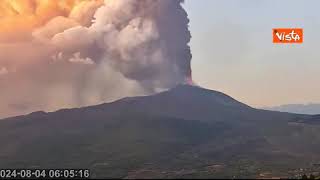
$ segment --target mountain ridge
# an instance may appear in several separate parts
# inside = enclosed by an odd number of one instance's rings
[[[229,106],[230,107],[239,105],[245,108],[253,108],[236,100],[230,96],[227,95],[221,92],[203,88],[198,86],[189,85],[181,84],[171,89],[158,93],[148,96],[125,97],[118,100],[112,101],[114,102],[103,103],[96,105],[82,107],[74,108],[66,108],[51,112],[40,111],[36,111],[25,115],[18,116],[6,118],[4,119],[12,119],[21,117],[32,116],[42,115],[63,112],[72,110],[93,109],[106,108],[109,106],[117,105],[125,103],[134,103],[138,101],[144,101],[145,99],[154,98],[159,98],[157,97],[163,98],[164,95],[166,99],[171,97],[169,96],[179,96],[179,98],[189,98],[186,96],[190,96],[192,102],[192,95],[195,94],[197,95],[196,99],[200,97],[204,99],[211,98],[217,100],[218,103],[221,103],[221,105]],[[228,102],[232,102],[230,104],[226,103]]]
[[[320,115],[320,104],[314,103],[311,103],[307,104],[289,104],[277,106],[271,107],[263,107],[262,109],[278,111],[282,112],[286,112],[300,114],[316,115]]]
[[[75,109],[65,109],[54,112],[35,112],[24,116],[14,117],[0,121],[0,142],[3,146],[0,150],[0,168],[88,168],[92,170],[92,177],[101,178],[143,178],[147,177],[158,178],[231,178],[237,177],[248,178],[257,178],[262,173],[271,171],[273,176],[295,177],[295,173],[290,172],[301,168],[306,169],[317,170],[312,164],[320,163],[320,157],[317,150],[320,149],[320,137],[318,133],[320,129],[320,117],[277,112],[256,109],[246,105],[220,92],[205,89],[186,85],[181,85],[169,90],[158,94],[147,96],[126,98],[110,103]]]

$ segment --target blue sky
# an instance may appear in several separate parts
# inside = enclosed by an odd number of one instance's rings
[[[186,0],[185,7],[188,12],[190,20],[190,29],[193,37],[190,44],[192,49],[193,57],[192,63],[194,80],[200,85],[212,89],[222,91],[248,104],[256,107],[295,103],[320,103],[320,82],[319,78],[320,70],[320,52],[319,48],[320,36],[320,12],[319,14],[320,1],[314,0],[303,1],[299,0],[285,0],[281,1],[271,0]],[[281,28],[284,27],[299,27],[304,28],[304,43],[299,45],[276,45],[272,43],[272,28]]]

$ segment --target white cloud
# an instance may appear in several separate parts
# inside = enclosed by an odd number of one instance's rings
[[[80,64],[91,65],[95,64],[95,63],[92,59],[87,57],[88,58],[81,58],[80,52],[76,52],[78,53],[74,53],[74,57],[70,58],[69,61],[69,62],[74,63]]]
[[[79,23],[72,19],[60,16],[56,17],[51,20],[45,25],[44,26],[37,29],[33,32],[33,36],[38,39],[44,41],[46,41],[50,39],[54,36],[59,33],[62,33],[63,31],[79,25]]]
[[[63,54],[64,53],[60,52],[56,54],[52,56],[51,57],[54,62],[55,62],[59,61],[63,59]]]

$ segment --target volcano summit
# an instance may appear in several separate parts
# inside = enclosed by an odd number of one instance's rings
[[[134,97],[126,98],[110,103],[75,109],[67,109],[49,113],[41,112],[36,112],[29,115],[5,119],[0,121],[0,142],[3,146],[0,150],[0,168],[87,168],[91,169],[93,177],[104,178],[207,178],[212,177],[231,178],[235,177],[250,178],[258,178],[262,176],[279,177],[295,177],[302,173],[296,170],[301,169],[308,171],[316,171],[320,158],[318,150],[320,146],[320,116],[301,115],[254,109],[222,93],[193,86],[181,85],[168,91],[150,96]]]

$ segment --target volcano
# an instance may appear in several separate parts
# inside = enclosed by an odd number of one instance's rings
[[[256,109],[242,103],[223,93],[188,85],[180,85],[172,89],[152,96],[130,97],[110,103],[74,109],[65,109],[54,112],[36,112],[28,115],[4,119],[0,121],[0,169],[17,168],[77,168],[90,169],[93,178],[251,178],[274,177],[299,177],[302,173],[319,172],[320,152],[320,116],[294,114]]]

